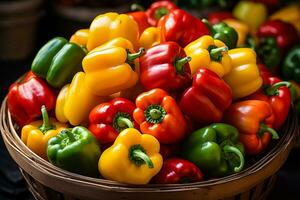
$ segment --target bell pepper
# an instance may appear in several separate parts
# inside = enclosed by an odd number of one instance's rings
[[[222,123],[216,123],[200,129],[192,133],[187,139],[184,144],[183,149],[183,157],[197,165],[207,176],[216,177],[222,177],[230,174],[239,172],[243,169],[244,165],[244,149],[242,144],[238,142],[239,137],[239,133],[237,129],[230,125]]]
[[[231,12],[227,11],[218,11],[214,12],[210,12],[208,15],[208,21],[213,24],[216,24],[221,22],[226,19],[234,19],[234,17]]]
[[[134,48],[138,48],[139,32],[139,28],[137,23],[132,18],[125,14],[109,13],[105,13],[107,14],[102,14],[97,16],[92,22],[90,26],[90,33],[88,39],[87,46],[88,52],[95,48],[113,39],[118,37],[122,37],[128,40],[133,44]]]
[[[177,143],[178,142],[185,137],[187,130],[187,125],[183,115],[180,110],[175,100],[170,96],[162,89],[154,89],[147,92],[141,94],[137,97],[136,102],[136,108],[133,114],[134,119],[140,126],[141,133],[153,135],[160,143],[167,144]]]
[[[269,143],[271,139],[278,139],[279,137],[276,131],[271,127],[274,123],[274,113],[272,112],[272,108],[270,104],[264,101],[258,100],[247,100],[234,103],[228,108],[224,115],[224,121],[234,126],[239,130],[240,136],[240,140],[243,144],[245,148],[246,154],[251,155],[255,155],[259,154],[265,150]]]
[[[249,48],[237,48],[228,51],[228,55],[231,57],[232,61],[233,69],[227,75],[223,77],[224,81],[229,85],[232,91],[233,95],[233,99],[238,99],[249,95],[257,91],[262,85],[262,79],[258,67],[256,63],[256,55],[255,51]]]
[[[153,46],[160,44],[160,34],[161,32],[159,28],[155,27],[149,27],[142,33],[139,42],[141,47],[145,48],[147,50]]]
[[[138,25],[139,29],[139,35],[141,35],[144,31],[146,29],[151,26],[150,25],[148,22],[148,15],[147,17],[146,12],[142,11],[135,11],[137,12],[133,12],[127,13],[128,16],[134,20],[135,20]]]
[[[14,83],[10,86],[8,94],[7,101],[8,108],[13,119],[19,126],[23,126],[35,120],[36,118],[41,116],[41,106],[45,104],[47,111],[49,111],[55,108],[56,97],[56,93],[40,78],[35,75],[30,71],[23,79],[19,82]]]
[[[300,46],[298,45],[290,49],[285,58],[283,62],[283,65],[281,69],[281,73],[283,78],[287,80],[293,80],[297,83],[300,83],[300,67],[299,63],[300,59]]]
[[[160,88],[168,92],[184,89],[190,84],[191,80],[191,72],[190,67],[188,63],[192,59],[189,57],[187,57],[184,51],[177,43],[173,42],[166,42],[159,45],[154,46],[147,50],[145,54],[140,58],[140,81],[143,87],[147,90],[155,89],[156,88]]]
[[[180,9],[177,9],[172,11],[167,15],[162,18],[161,19],[158,24],[158,27],[162,28],[161,29],[161,40],[162,42],[171,41],[177,42],[180,46],[184,47],[193,41],[204,35],[209,35],[209,31],[205,24],[199,19]]]
[[[177,9],[177,7],[173,2],[169,1],[159,1],[152,3],[150,7],[148,8],[146,12],[148,19],[148,23],[152,26],[157,26],[158,21],[164,16],[168,14],[171,11],[175,9]]]
[[[293,24],[296,29],[297,29],[299,35],[300,33],[300,5],[298,4],[292,4],[286,6],[272,14],[270,17],[271,20],[276,20],[276,19],[280,20]]]
[[[193,77],[193,82],[192,86],[185,90],[179,102],[179,105],[182,111],[193,121],[199,123],[204,124],[221,121],[223,113],[230,105],[232,101],[232,93],[230,88],[223,80],[219,78],[217,74],[207,69],[199,69]]]
[[[83,59],[82,63],[84,71],[86,74],[86,81],[87,85],[94,94],[100,96],[105,96],[113,94],[132,87],[137,83],[138,79],[139,62],[137,58],[141,56],[144,52],[144,48],[140,48],[139,52],[135,53],[131,42],[123,38],[116,38],[96,48],[92,51]]]
[[[185,47],[184,49],[187,55],[193,59],[189,62],[191,69],[191,74],[194,75],[199,68],[206,68],[218,74],[218,76],[222,77],[228,73],[229,73],[232,67],[231,59],[227,53],[228,47],[224,43],[219,40],[214,40],[210,35],[205,35],[194,41]]]
[[[49,121],[48,115],[46,109],[47,108],[43,105],[41,108],[42,118],[42,122],[41,120],[35,121],[29,124],[24,126],[21,131],[21,139],[26,146],[39,156],[46,160],[48,160],[46,150],[47,152],[47,146],[49,139],[55,136],[62,130],[68,127],[66,126],[68,125],[57,122],[55,119],[51,118]]]
[[[282,58],[288,49],[292,47],[296,43],[297,43],[299,39],[297,31],[292,25],[286,22],[279,20],[271,20],[264,23],[259,29],[257,33],[258,38],[260,39],[260,43],[258,51],[258,55],[262,58],[262,60],[266,66],[272,69],[279,66],[282,60]]]
[[[280,5],[281,1],[282,0],[252,0],[250,1],[262,3],[268,6],[270,6],[275,7]]]
[[[71,84],[65,85],[61,90],[58,96],[55,109],[56,117],[60,122],[64,123],[68,122],[74,126],[88,122],[88,117],[91,110],[98,104],[109,100],[109,97],[99,97],[94,95],[87,86],[86,81],[86,76],[84,72],[78,72],[74,77]]]
[[[88,39],[89,33],[89,29],[81,29],[77,31],[71,36],[71,37],[69,41],[69,42],[74,43],[80,46],[86,47]]]
[[[90,113],[89,116],[89,129],[94,135],[97,139],[100,144],[109,143],[113,143],[118,135],[121,131],[127,128],[134,128],[138,127],[137,123],[133,121],[133,117],[132,115],[135,108],[135,104],[128,100],[123,98],[116,98],[111,101],[97,105]]]
[[[261,3],[248,1],[239,1],[236,5],[233,10],[233,15],[238,19],[244,22],[249,25],[252,30],[257,30],[260,26],[260,25],[264,23],[267,18],[267,9],[265,5]]]
[[[204,177],[202,173],[198,167],[194,164],[193,163],[186,160],[177,158],[172,158],[174,159],[169,159],[165,161],[164,160],[163,166],[160,172],[154,177],[153,182],[159,184],[174,184],[187,183],[198,182],[204,180]]]
[[[76,173],[87,176],[94,177],[98,177],[97,164],[101,153],[99,145],[95,137],[85,127],[78,126],[76,127],[62,130],[58,135],[50,139],[48,143],[47,150],[47,155],[50,162],[54,165],[61,168],[71,172]]]
[[[153,136],[146,134],[142,134],[134,128],[129,128],[122,131],[116,139],[113,145],[104,151],[101,156],[99,160],[98,167],[99,171],[104,178],[107,179],[129,184],[147,184],[151,179],[154,176],[159,172],[162,167],[163,161],[162,157],[159,153],[160,144]]]
[[[81,47],[74,43],[70,43],[65,39],[60,37],[56,37],[51,40],[42,47],[37,54],[34,59],[31,68],[32,72],[38,76],[43,78],[47,80],[47,81],[51,86],[56,88],[60,88],[71,81],[74,75],[78,72],[82,70],[81,64],[82,60],[86,54],[85,50]]]
[[[203,21],[210,30],[212,37],[221,41],[230,49],[236,48],[238,39],[238,35],[234,28],[231,27],[226,24],[227,23],[222,22],[212,25],[205,19],[204,20],[203,18],[202,23]]]

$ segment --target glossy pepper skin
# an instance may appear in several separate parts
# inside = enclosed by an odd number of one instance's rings
[[[133,116],[136,122],[140,125],[140,129],[143,134],[149,134],[155,137],[161,143],[166,144],[170,144],[179,142],[186,134],[187,129],[187,125],[183,115],[180,110],[175,100],[170,96],[164,90],[158,89],[154,89],[147,92],[141,94],[137,97],[136,102],[136,107],[137,107],[134,111]]]
[[[45,104],[47,111],[49,111],[55,108],[56,94],[53,89],[48,86],[46,82],[40,78],[35,75],[30,71],[26,75],[22,81],[18,83],[14,83],[10,86],[7,99],[8,108],[13,119],[19,126],[23,126],[35,120],[36,118],[41,116],[41,106]]]
[[[149,27],[142,33],[139,42],[141,47],[143,47],[147,50],[153,46],[154,46],[161,43],[161,39],[160,36],[161,30],[159,28],[155,27]]]
[[[265,65],[270,68],[278,67],[281,62],[282,58],[286,51],[294,45],[299,41],[299,37],[296,29],[290,24],[286,22],[279,20],[270,20],[261,25],[257,33],[258,38],[260,39],[260,43],[258,51],[259,56],[261,57]]]
[[[68,127],[66,126],[68,125],[57,122],[54,118],[49,120],[45,105],[44,107],[43,105],[41,109],[42,116],[42,120],[35,121],[23,127],[21,133],[21,138],[24,144],[35,153],[39,156],[46,160],[48,160],[46,150],[47,152],[47,146],[49,139],[55,136],[62,130]]]
[[[226,19],[234,19],[234,17],[231,12],[227,11],[215,11],[217,12],[212,12],[208,14],[208,21],[213,24],[216,24],[221,22]]]
[[[128,100],[124,98],[116,98],[111,101],[97,105],[90,113],[89,116],[89,129],[94,135],[97,139],[100,144],[113,143],[121,131],[127,128],[134,128],[138,127],[137,123],[133,121],[133,117],[132,115],[135,108],[135,104]]]
[[[259,154],[265,150],[269,143],[271,139],[278,139],[279,137],[275,130],[272,127],[274,120],[274,116],[271,105],[265,101],[257,100],[247,100],[234,103],[228,108],[224,115],[224,121],[234,126],[239,130],[240,136],[240,140],[243,144],[247,155],[255,155]]]
[[[159,172],[162,167],[163,161],[162,157],[159,153],[160,145],[158,141],[153,136],[146,134],[141,134],[137,129],[129,128],[122,131],[116,139],[113,145],[104,151],[101,156],[99,160],[98,167],[99,171],[104,178],[107,179],[129,184],[147,184],[151,179],[154,176]]]
[[[287,82],[284,82],[279,79],[275,77],[266,77],[265,79],[264,77],[264,82],[261,90],[249,96],[247,99],[258,100],[266,101],[267,102],[271,105],[273,113],[275,118],[274,121],[273,126],[275,130],[279,130],[285,121],[287,117],[289,112],[292,99],[291,98],[291,93],[289,89],[290,87],[291,89],[291,83]]]
[[[228,55],[231,57],[233,69],[227,75],[223,77],[224,81],[229,85],[232,91],[233,95],[233,99],[238,99],[249,95],[257,91],[261,87],[263,82],[260,74],[259,69],[256,63],[256,55],[255,51],[249,48],[237,48],[228,51]]]
[[[228,47],[224,43],[219,40],[216,40],[212,37],[208,35],[205,35],[187,45],[184,49],[187,55],[193,59],[189,63],[191,70],[193,76],[199,68],[206,68],[216,73],[221,77],[229,73],[232,67],[231,59],[228,54]]]
[[[143,87],[147,90],[155,89],[156,88],[160,88],[168,92],[173,91],[184,89],[190,84],[191,80],[191,72],[190,67],[188,63],[191,59],[190,57],[187,57],[184,51],[177,43],[173,42],[166,42],[159,45],[152,47],[146,51],[144,55],[140,59],[140,81]]]
[[[204,35],[209,35],[209,30],[201,20],[196,18],[188,13],[180,9],[177,9],[172,11],[167,15],[162,18],[161,19],[158,24],[158,26],[161,30],[161,41],[163,42],[170,41],[177,42],[180,46],[184,47],[193,41]]]
[[[93,177],[98,177],[97,164],[101,154],[100,147],[96,139],[93,135],[89,130],[82,126],[78,126],[71,129],[67,129],[63,130],[56,136],[50,139],[48,143],[47,150],[47,155],[49,160],[52,164],[65,170],[83,175]]]
[[[69,41],[69,42],[74,43],[80,46],[86,47],[88,39],[89,33],[90,32],[89,29],[81,29],[77,31],[71,36],[71,37]]]
[[[186,160],[177,158],[175,158],[171,159],[165,160],[162,168],[160,172],[154,177],[153,182],[159,184],[174,184],[187,183],[198,182],[204,180],[204,176],[198,167],[194,164],[193,163]]]
[[[185,90],[179,102],[180,109],[193,121],[198,123],[205,124],[215,122],[220,122],[222,118],[223,113],[230,105],[232,101],[232,93],[230,88],[223,80],[219,78],[217,74],[207,69],[199,69],[193,77],[193,82],[192,86]]]
[[[82,70],[81,64],[82,60],[86,54],[85,50],[81,47],[74,43],[70,43],[65,39],[60,37],[56,37],[51,40],[42,47],[37,54],[34,59],[31,68],[32,72],[38,76],[43,78],[47,80],[47,81],[51,86],[56,88],[60,88],[71,81],[74,75],[78,72]]]
[[[283,78],[287,80],[292,80],[298,83],[300,83],[300,68],[299,64],[300,58],[300,46],[298,45],[296,46],[295,46],[291,49],[288,52],[283,62],[283,65],[281,69],[281,73]]]
[[[145,12],[143,11],[135,11],[137,12],[133,12],[127,13],[128,16],[134,20],[136,20],[134,21],[138,24],[139,30],[139,35],[141,35],[144,31],[146,29],[151,26],[150,25],[148,22],[148,18]]]
[[[157,26],[158,21],[164,16],[168,14],[171,11],[177,9],[177,7],[173,2],[169,1],[158,1],[153,3],[152,3],[150,7],[148,8],[146,12],[148,19],[148,23],[152,26]]]
[[[140,49],[138,53],[135,53],[132,43],[130,41],[123,38],[116,38],[96,48],[87,55],[82,61],[83,69],[86,74],[86,81],[87,85],[94,94],[98,96],[107,96],[121,91],[133,87],[137,83],[138,79],[139,62],[138,59],[144,52],[143,48]]]
[[[183,157],[197,165],[207,176],[216,177],[222,177],[230,174],[239,172],[243,169],[244,165],[244,150],[243,146],[239,141],[239,134],[238,130],[234,127],[230,125],[222,123],[216,123],[209,126],[200,129],[194,132],[189,136],[184,144],[183,151]]]
[[[78,72],[74,77],[71,84],[66,85],[61,89],[57,98],[56,105],[55,109],[56,117],[60,122],[64,123],[68,122],[74,126],[88,122],[88,117],[91,110],[97,105],[110,99],[107,97],[100,97],[96,96],[91,92],[86,83],[86,76],[84,72]]]
[[[139,33],[139,28],[137,23],[131,18],[125,14],[109,13],[105,13],[107,14],[102,14],[97,16],[93,21],[90,26],[90,33],[88,39],[87,46],[88,52],[95,48],[117,37],[121,37],[130,41],[136,49],[138,47]],[[98,36],[101,35],[101,37]]]

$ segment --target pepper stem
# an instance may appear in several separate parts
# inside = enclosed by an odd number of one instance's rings
[[[272,139],[279,139],[278,133],[272,128],[268,127],[266,124],[262,123],[260,125],[259,135],[261,135],[265,132],[267,132],[271,134],[272,135]]]
[[[228,51],[228,47],[226,46],[222,46],[224,47],[214,48],[209,48],[210,56],[213,61],[221,62],[219,61],[221,61],[223,56],[222,54],[223,52],[227,52]]]
[[[126,128],[132,128],[134,127],[132,121],[131,122],[131,117],[128,113],[122,112],[118,112],[115,116],[113,120],[113,127],[119,132],[120,132]]]
[[[224,152],[228,153],[232,153],[239,157],[239,166],[238,166],[234,168],[234,172],[239,172],[243,169],[245,161],[244,162],[244,157],[241,151],[236,147],[228,145],[227,145],[223,147]]]
[[[140,48],[138,52],[136,53],[132,53],[128,52],[127,55],[127,62],[133,61],[138,58],[142,56],[142,55],[145,51],[145,49],[144,48]]]
[[[142,146],[140,145],[135,145],[131,147],[129,151],[129,156],[130,160],[134,162],[137,166],[142,166],[140,165],[145,164],[149,167],[147,168],[153,168],[154,166],[152,161],[149,157],[145,152]]]
[[[49,120],[48,114],[46,109],[45,105],[42,105],[41,110],[42,115],[43,123],[39,128],[39,129],[42,133],[46,133],[47,131],[55,129],[55,126],[50,123]]]
[[[209,30],[211,34],[212,33],[215,31],[213,31],[213,27],[212,26],[208,20],[204,18],[203,20],[202,18],[202,21],[206,26]]]
[[[129,128],[133,128],[133,123],[128,118],[124,117],[118,117],[117,122],[118,126],[123,128],[125,127]]]
[[[144,112],[145,117],[147,122],[154,124],[157,124],[161,122],[164,118],[167,113],[166,112],[161,105],[150,105]]]
[[[169,10],[167,8],[163,7],[157,9],[156,10],[154,14],[155,19],[158,20],[162,17],[168,14],[169,12]]]
[[[270,96],[274,96],[279,95],[279,91],[278,91],[280,87],[284,86],[290,88],[292,87],[291,83],[286,81],[281,81],[283,82],[279,82],[273,85],[266,88],[265,91],[266,95]]]
[[[136,4],[132,4],[130,8],[131,11],[145,11],[145,9],[142,5],[138,4],[134,3]]]
[[[188,56],[188,57],[183,58],[176,60],[174,65],[176,69],[177,73],[181,74],[184,70],[183,69],[184,65],[192,60],[192,58]]]
[[[76,140],[76,139],[71,131],[67,129],[65,129],[61,131],[62,133],[66,134],[70,142],[75,142]]]

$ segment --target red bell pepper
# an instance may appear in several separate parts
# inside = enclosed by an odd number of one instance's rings
[[[35,75],[31,71],[27,73],[27,74],[21,82],[12,84],[9,89],[7,102],[9,111],[10,111],[11,115],[18,125],[22,126],[31,122],[36,118],[41,116],[41,107],[45,104],[47,111],[54,109],[56,104],[56,94],[52,88],[49,87],[45,81]]]
[[[179,105],[182,111],[193,121],[198,123],[205,124],[216,122],[220,122],[222,118],[224,110],[226,110],[230,105],[232,101],[232,92],[230,88],[218,75],[211,71],[207,69],[199,69],[193,77],[193,83],[191,87],[185,90],[179,102]]]
[[[208,35],[210,34],[209,30],[205,24],[199,19],[180,9],[178,9],[171,11],[168,15],[164,16],[159,22],[158,25],[161,29],[161,41],[163,42],[168,41],[172,41],[177,42],[180,46],[184,47],[186,46],[191,42],[195,40],[204,35]]]
[[[191,162],[183,159],[179,159],[173,158],[175,159],[170,159],[165,161],[161,170],[153,179],[153,182],[159,184],[174,184],[185,183],[198,182],[203,180],[204,178],[203,174],[197,166]]]
[[[140,81],[143,87],[148,90],[158,88],[160,88],[169,92],[177,90],[184,89],[190,84],[191,80],[191,72],[190,67],[188,63],[191,59],[190,57],[186,57],[184,50],[175,42],[167,42],[155,46],[147,50],[145,54],[140,58]]]
[[[150,7],[148,8],[146,12],[148,19],[148,23],[152,26],[157,26],[158,21],[164,16],[168,14],[171,11],[175,9],[177,9],[177,7],[173,2],[169,1],[159,1],[152,3]]]
[[[170,158],[174,158],[177,154],[178,155],[181,149],[180,150],[180,145],[176,144],[172,144],[168,145],[164,144],[161,144],[160,147],[160,153],[162,156],[164,160],[166,160]]]
[[[278,139],[279,137],[276,131],[271,127],[274,123],[274,117],[271,105],[265,101],[257,100],[247,100],[234,103],[227,109],[224,115],[224,121],[234,126],[238,129],[240,134],[239,138],[241,142],[245,148],[246,154],[251,155],[256,155],[262,152],[268,145],[270,141],[272,136],[273,139]]]
[[[131,12],[126,14],[130,16],[129,17],[136,21],[138,25],[139,29],[140,36],[144,31],[144,30],[148,28],[149,26],[150,28],[150,24],[148,22],[148,18],[145,12],[143,11],[139,11],[135,12]]]
[[[94,135],[96,137],[100,144],[112,143],[114,141],[121,131],[127,128],[138,127],[138,125],[133,119],[133,112],[135,108],[135,104],[128,100],[124,98],[116,98],[111,101],[106,103],[102,103],[98,105],[90,112],[89,117],[89,129]]]
[[[140,129],[142,133],[151,135],[155,137],[160,142],[164,144],[173,144],[178,142],[186,136],[187,130],[187,125],[185,119],[176,102],[168,93],[161,89],[154,89],[147,92],[141,94],[137,97],[136,102],[137,107],[134,111],[133,116],[136,122],[140,125]]]
[[[227,11],[215,11],[217,12],[213,12],[209,13],[208,17],[208,21],[212,24],[216,24],[221,22],[222,21],[226,19],[235,19],[235,18],[231,12]]]

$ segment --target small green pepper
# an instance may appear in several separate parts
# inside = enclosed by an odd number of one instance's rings
[[[242,144],[238,142],[238,130],[234,127],[230,125],[221,123],[216,123],[209,126],[200,129],[194,132],[189,136],[184,145],[183,150],[183,157],[197,165],[203,171],[210,176],[215,177],[222,177],[230,174],[239,172],[243,169],[244,165],[244,148]]]
[[[300,60],[300,46],[295,46],[288,52],[283,63],[282,70],[282,75],[284,79],[289,80],[293,80],[298,83],[300,83],[300,64],[299,66]]]

